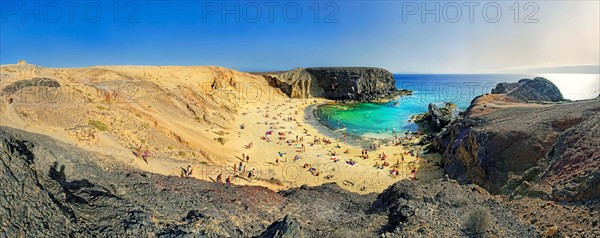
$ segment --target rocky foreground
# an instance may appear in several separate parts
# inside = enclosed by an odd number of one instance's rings
[[[477,233],[499,235],[503,237],[537,237],[536,228],[523,222],[504,205],[501,198],[492,196],[476,185],[462,186],[453,181],[434,181],[425,183],[410,181],[399,182],[380,194],[360,195],[348,192],[333,184],[288,190],[277,193],[262,187],[248,186],[231,186],[192,179],[165,176],[142,172],[114,162],[115,160],[62,143],[46,136],[8,128],[0,128],[0,137],[2,149],[0,175],[0,232],[10,237],[28,236],[35,237],[93,236],[226,237],[444,237],[467,236]]]

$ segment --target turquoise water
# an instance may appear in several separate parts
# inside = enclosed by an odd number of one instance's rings
[[[396,133],[401,135],[408,131],[417,131],[417,126],[409,120],[412,115],[426,112],[429,103],[435,103],[441,105],[445,102],[452,102],[456,104],[459,110],[465,110],[469,105],[471,100],[476,96],[490,92],[498,82],[516,82],[523,78],[531,78],[537,76],[544,76],[558,86],[565,98],[573,100],[581,100],[597,97],[600,92],[600,75],[593,74],[587,75],[575,74],[522,75],[500,74],[477,75],[473,74],[465,75],[398,74],[394,75],[396,79],[396,87],[413,90],[413,95],[401,98],[395,101],[380,104],[372,103],[362,103],[338,105],[324,105],[315,110],[315,115],[321,123],[335,130],[342,129],[351,135],[375,138],[386,138]]]

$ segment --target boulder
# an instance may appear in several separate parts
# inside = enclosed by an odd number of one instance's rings
[[[289,215],[286,215],[283,219],[272,224],[258,237],[261,238],[300,238],[304,237],[303,232],[298,222],[293,218]]]
[[[454,111],[457,106],[451,103],[446,103],[444,107],[440,108],[434,104],[430,103],[428,106],[428,112],[423,114],[417,115],[415,121],[419,125],[422,130],[429,132],[439,132],[446,126],[454,119]]]

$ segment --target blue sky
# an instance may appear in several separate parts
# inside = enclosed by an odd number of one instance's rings
[[[487,73],[548,71],[548,69],[584,72],[597,70],[600,63],[600,5],[598,1],[539,1],[530,6],[525,6],[526,2],[520,2],[517,9],[514,1],[493,2],[495,6],[488,6],[486,21],[483,1],[473,8],[473,22],[469,22],[468,9],[464,2],[422,1],[290,1],[284,2],[262,1],[129,1],[125,2],[101,1],[80,2],[76,7],[58,1],[56,5],[41,1],[0,1],[0,64],[9,64],[23,58],[31,63],[49,67],[77,67],[93,65],[216,65],[247,71],[283,70],[298,67],[321,66],[373,66],[382,67],[396,73]],[[436,10],[436,3],[440,4],[435,14],[425,15],[425,22],[421,20],[423,7]],[[502,10],[501,16],[495,17],[496,6]],[[97,8],[103,11],[95,23]],[[525,23],[528,14],[530,20],[538,23]],[[461,10],[460,18],[456,18],[457,8]],[[73,20],[68,19],[71,8]],[[297,15],[297,8],[303,13]],[[435,21],[436,13],[440,21]]]

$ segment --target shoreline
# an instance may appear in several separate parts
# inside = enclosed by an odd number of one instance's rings
[[[239,153],[250,155],[250,163],[268,165],[269,169],[265,171],[257,171],[257,177],[249,181],[245,179],[236,179],[234,183],[244,185],[261,185],[277,191],[304,186],[315,186],[333,182],[348,191],[363,194],[375,192],[381,192],[390,185],[398,181],[415,177],[426,180],[433,178],[439,178],[441,172],[433,166],[438,158],[429,155],[419,156],[408,154],[413,150],[420,150],[409,146],[395,145],[391,139],[381,140],[348,135],[346,142],[339,133],[323,125],[314,115],[314,110],[320,105],[326,104],[330,100],[320,99],[287,99],[265,105],[254,105],[243,110],[247,115],[243,119],[239,118],[238,124],[243,122],[248,125],[245,129],[239,130],[238,138],[229,143],[242,144],[254,143],[254,149],[240,149]],[[374,144],[380,144],[378,149],[368,149],[369,158],[363,158],[360,152]],[[416,143],[418,138],[411,140],[401,139],[404,145]],[[265,141],[265,131],[273,131],[270,141]],[[400,175],[391,175],[393,170],[398,170]],[[385,154],[388,159],[381,159],[380,154]],[[305,152],[301,149],[302,143],[306,148]],[[266,181],[278,181],[278,185]],[[318,139],[322,141],[314,143],[313,139]],[[331,142],[326,143],[321,139],[327,139]],[[293,138],[305,138],[298,141]],[[280,158],[278,163],[275,158]]]
[[[319,106],[328,105],[325,103],[313,103],[304,108],[304,120],[305,124],[309,124],[315,128],[319,134],[329,137],[333,138],[337,138],[340,143],[344,143],[355,147],[359,147],[364,148],[371,144],[378,142],[387,142],[388,139],[383,139],[364,137],[352,134],[347,134],[346,140],[340,140],[340,134],[336,134],[342,129],[335,129],[322,122],[315,113]],[[308,114],[309,118],[306,118]]]

